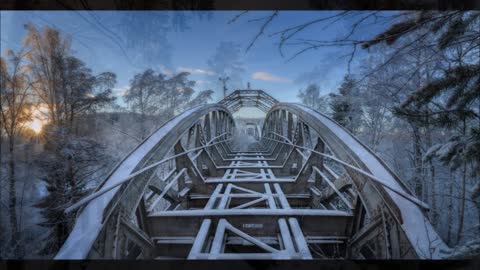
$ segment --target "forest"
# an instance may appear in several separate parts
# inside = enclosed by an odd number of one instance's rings
[[[320,11],[312,21],[297,20],[280,29],[272,29],[276,20],[282,20],[283,12],[268,12],[259,17],[253,12],[232,12],[231,21],[223,22],[222,27],[244,23],[251,29],[248,42],[240,45],[226,40],[211,46],[216,49],[206,63],[215,74],[208,85],[192,76],[199,71],[185,68],[170,72],[158,65],[144,65],[128,79],[128,85],[118,96],[119,76],[110,70],[100,70],[81,59],[74,48],[75,33],[66,32],[53,25],[25,24],[22,42],[13,49],[2,43],[0,63],[0,140],[1,147],[0,188],[0,258],[52,258],[63,244],[75,221],[75,213],[65,213],[65,209],[90,193],[106,176],[119,161],[155,130],[180,113],[191,107],[220,101],[223,92],[250,88],[242,77],[248,64],[243,55],[255,51],[261,41],[290,63],[305,55],[312,57],[324,48],[345,48],[343,71],[337,84],[330,88],[316,80],[324,70],[301,70],[304,84],[291,91],[296,100],[278,100],[286,102],[300,102],[327,115],[346,128],[384,160],[401,179],[405,180],[418,198],[430,206],[428,218],[447,245],[454,250],[452,257],[478,256],[480,246],[480,12],[446,11],[415,11],[390,13],[349,11],[325,15]],[[121,21],[130,25],[117,35],[97,22],[102,32],[129,48],[149,49],[164,41],[162,35],[141,40],[135,30],[141,24],[137,14],[130,14]],[[344,20],[345,36],[336,36],[331,39],[297,38],[316,29],[334,27],[339,20]],[[161,32],[167,18],[155,18],[162,14],[149,15],[147,28]],[[191,21],[170,17],[180,29]],[[372,35],[361,31],[372,28]],[[207,22],[209,16],[197,15]],[[373,25],[388,25],[385,29]]]

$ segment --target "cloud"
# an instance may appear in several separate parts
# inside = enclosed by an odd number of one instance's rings
[[[127,92],[130,88],[130,86],[122,86],[124,87],[120,87],[112,88],[112,92],[113,96],[117,97],[121,97],[126,95]]]
[[[267,81],[280,82],[291,82],[291,80],[287,78],[282,77],[267,73],[268,72],[256,72],[252,74],[252,78],[255,79]]]
[[[216,73],[212,71],[208,70],[200,69],[196,69],[188,67],[180,67],[176,69],[178,70],[176,71],[181,72],[188,72],[192,74],[199,75],[201,75],[214,76]]]

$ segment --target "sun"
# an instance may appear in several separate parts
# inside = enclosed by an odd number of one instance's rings
[[[33,131],[37,134],[39,134],[42,130],[44,123],[39,119],[35,119],[27,123],[27,127]]]
[[[47,122],[45,115],[46,111],[46,106],[36,106],[38,107],[32,109],[31,114],[31,120],[25,123],[25,126],[36,134],[40,134],[43,128],[43,127]]]

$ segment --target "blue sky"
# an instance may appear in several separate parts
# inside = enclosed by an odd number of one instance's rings
[[[52,25],[64,33],[69,33],[73,36],[72,47],[77,57],[83,60],[95,72],[111,71],[117,74],[117,85],[114,92],[120,96],[135,74],[147,68],[151,68],[169,74],[181,71],[192,71],[191,79],[197,81],[196,90],[212,89],[216,91],[215,101],[221,97],[219,86],[217,73],[209,69],[208,60],[212,58],[221,42],[232,42],[238,44],[241,50],[240,59],[243,64],[244,72],[240,74],[244,87],[249,81],[252,89],[263,89],[279,100],[287,102],[296,102],[299,89],[304,88],[308,82],[317,82],[324,93],[334,91],[340,83],[347,70],[347,57],[342,57],[352,48],[323,48],[305,53],[289,61],[288,58],[295,50],[287,50],[286,58],[281,56],[277,47],[278,36],[267,36],[271,33],[318,18],[329,16],[337,11],[281,11],[266,31],[266,35],[262,36],[247,53],[245,50],[260,28],[262,21],[251,21],[269,15],[269,11],[251,11],[233,23],[227,24],[240,11],[218,11],[198,13],[189,12],[175,13],[168,11],[157,11],[123,12],[101,11],[90,12],[82,11],[1,11],[1,47],[2,55],[7,48],[17,49],[26,33],[23,25],[32,21],[39,29],[44,25]],[[326,28],[316,25],[304,31],[296,38],[315,39],[331,39],[348,32],[351,24],[348,20],[340,20]],[[384,29],[385,25],[380,25],[359,32],[367,36]],[[120,19],[126,14],[133,18],[136,24]],[[353,63],[353,69],[359,60],[366,52],[361,51]],[[130,25],[129,32],[125,34],[125,25]],[[150,45],[142,45],[145,40],[150,40]],[[178,24],[187,25],[179,29]]]

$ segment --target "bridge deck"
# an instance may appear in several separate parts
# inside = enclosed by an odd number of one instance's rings
[[[262,258],[290,257],[295,258],[312,258],[308,245],[316,244],[331,245],[345,244],[353,214],[332,207],[320,209],[312,208],[310,191],[306,193],[284,194],[282,184],[295,185],[295,176],[277,178],[271,167],[282,168],[282,166],[269,166],[270,160],[263,155],[269,151],[251,136],[242,136],[234,139],[230,145],[221,146],[232,158],[225,158],[222,160],[230,165],[216,167],[225,170],[224,176],[206,177],[205,182],[214,191],[210,194],[190,194],[188,205],[183,209],[176,209],[169,211],[159,211],[150,213],[147,220],[151,235],[160,254],[169,253],[170,256],[183,256],[187,255],[191,258],[229,258],[233,255],[224,251],[234,244],[236,252],[234,258],[254,258],[258,258],[258,248],[262,249],[262,244],[275,246],[277,251],[270,250],[269,255],[264,253]],[[282,249],[294,238],[298,238],[297,246],[293,245],[285,255]],[[220,255],[214,251],[212,245],[219,242],[219,238],[223,239],[220,244]],[[191,245],[200,240],[204,242],[201,248],[196,249]],[[226,232],[223,223],[238,234]]]

